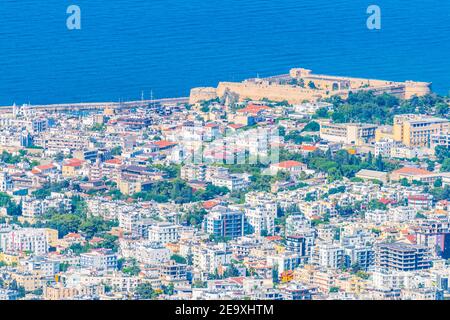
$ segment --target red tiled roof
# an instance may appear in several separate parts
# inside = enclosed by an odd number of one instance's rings
[[[99,237],[94,237],[88,242],[92,244],[95,243],[100,243],[104,241],[104,239]]]
[[[270,241],[277,241],[282,240],[282,237],[280,236],[267,236],[266,239]]]
[[[85,161],[83,160],[78,159],[74,158],[70,159],[68,159],[64,165],[65,166],[69,166],[78,167],[82,165]]]
[[[290,168],[305,165],[300,162],[292,160],[287,160],[289,161],[284,161],[277,164],[274,164],[274,166],[281,168]]]
[[[239,284],[242,285],[245,278],[246,277],[233,277],[229,278],[229,281],[231,281]]]
[[[303,145],[299,148],[302,150],[307,151],[314,151],[318,149],[316,146]]]
[[[219,203],[218,201],[214,200],[211,200],[203,202],[203,208],[208,209],[210,209],[218,205]]]
[[[40,165],[35,167],[34,169],[38,170],[40,171],[47,170],[55,168],[56,167],[52,164],[47,164],[43,165]]]
[[[77,233],[69,233],[65,236],[63,237],[65,238],[81,238],[81,235]]]
[[[391,173],[395,174],[399,174],[416,175],[422,175],[429,174],[433,173],[429,171],[424,169],[412,167],[403,167],[403,168],[396,170]]]
[[[177,143],[169,141],[163,140],[159,140],[161,141],[157,141],[153,142],[154,144],[160,148],[164,148],[177,145]]]
[[[414,235],[408,235],[404,237],[411,243],[414,244],[416,243],[416,236]]]
[[[113,158],[113,159],[106,160],[105,163],[112,164],[118,164],[118,165],[122,164],[122,161],[121,160],[117,158]]]
[[[382,198],[378,200],[380,201],[379,202],[386,205],[392,203],[396,203],[396,201],[390,199]]]

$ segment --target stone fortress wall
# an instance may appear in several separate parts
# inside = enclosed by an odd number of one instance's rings
[[[286,100],[292,104],[302,103],[304,101],[315,101],[336,95],[344,98],[348,97],[350,92],[365,91],[373,91],[377,94],[389,93],[397,96],[403,99],[408,99],[414,96],[422,96],[431,93],[431,83],[410,81],[398,82],[383,80],[343,77],[313,74],[311,70],[300,68],[295,68],[290,70],[289,74],[270,78],[256,79],[249,79],[242,82],[220,82],[217,88],[210,87],[194,88],[191,90],[190,99],[191,104],[224,96],[228,92],[236,93],[241,101],[246,99],[259,100],[266,98],[273,101],[281,101]],[[303,83],[303,86],[296,85],[294,79],[299,83]],[[310,88],[310,82],[314,83],[314,89]]]

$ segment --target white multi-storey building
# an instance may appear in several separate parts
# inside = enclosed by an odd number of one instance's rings
[[[59,213],[67,213],[71,211],[71,199],[65,198],[63,194],[58,194],[54,193],[49,197],[45,199],[37,199],[33,197],[24,197],[22,201],[22,214],[24,217],[33,218],[41,216],[46,214],[50,209],[54,209]]]
[[[0,174],[0,192],[7,192],[12,190],[13,186],[12,180],[8,173],[6,172],[1,171]]]
[[[229,264],[231,260],[232,256],[232,249],[225,244],[226,243],[222,243],[214,246],[203,245],[205,246],[195,246],[192,248],[193,258],[193,263],[194,267],[202,271],[211,273],[215,273],[218,267],[224,265]]]
[[[321,266],[327,268],[331,268],[336,269],[341,268],[344,264],[344,257],[345,255],[344,250],[341,245],[335,244],[321,244],[317,246],[317,263]]]
[[[94,251],[80,254],[80,264],[82,267],[95,269],[96,270],[109,270],[117,268],[117,255],[114,253],[107,250],[92,250]]]
[[[150,241],[163,243],[164,244],[173,242],[177,242],[180,236],[179,234],[180,232],[181,226],[168,223],[161,223],[154,225],[150,226],[148,230],[148,238]]]
[[[48,251],[48,242],[47,233],[45,229],[30,228],[23,228],[25,229],[13,230],[8,233],[2,235],[0,239],[0,248],[5,252],[15,253],[26,252],[31,252],[37,255],[45,255]]]
[[[267,203],[259,205],[245,208],[245,214],[247,221],[255,235],[260,236],[264,233],[267,235],[273,235],[275,227],[275,220],[277,213],[277,207],[276,203]]]

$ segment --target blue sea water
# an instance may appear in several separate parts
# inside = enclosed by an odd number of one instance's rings
[[[263,76],[285,73],[292,67],[305,67],[319,73],[398,80],[431,81],[436,92],[447,94],[450,88],[450,0],[190,0],[0,0],[0,105],[9,105],[14,102],[38,104],[87,101],[115,101],[141,98],[141,91],[148,100],[151,89],[155,97],[187,96],[192,86],[215,86],[221,80],[240,80],[258,75]],[[382,28],[378,32],[366,28],[366,8],[373,4],[379,5],[382,13]],[[77,5],[81,8],[82,30],[69,31],[66,26],[66,10],[69,5]]]

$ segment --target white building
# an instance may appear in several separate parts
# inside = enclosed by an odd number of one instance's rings
[[[372,281],[374,288],[382,290],[400,289],[401,288],[409,287],[413,277],[413,272],[398,271],[394,271],[378,270],[373,273]]]
[[[49,245],[48,244],[47,233],[45,229],[29,228],[23,228],[25,229],[14,230],[2,235],[0,239],[0,247],[3,252],[10,253],[19,253],[28,251],[36,255],[43,255],[47,253]]]
[[[232,192],[241,190],[247,187],[249,182],[243,175],[236,174],[233,174],[229,175],[221,175],[212,177],[212,184],[219,187],[225,187],[229,189],[231,193]]]
[[[256,236],[261,236],[264,232],[266,236],[267,235],[273,235],[275,229],[276,207],[275,203],[275,210],[273,210],[273,205],[261,205],[253,207],[247,207],[245,210],[245,215],[247,219],[248,224],[250,225],[252,230]]]
[[[181,226],[168,223],[160,223],[155,225],[150,226],[148,230],[148,238],[150,241],[157,242],[164,244],[178,241],[180,236],[179,234],[180,232]]]
[[[377,224],[381,224],[385,222],[389,221],[389,216],[388,211],[382,210],[370,210],[372,211],[367,211],[365,214],[365,220],[369,222],[372,222]]]
[[[112,270],[117,268],[117,255],[111,251],[105,250],[92,250],[94,251],[80,254],[80,264],[82,267],[95,269],[96,270]]]
[[[336,269],[341,268],[344,264],[344,249],[340,245],[336,244],[321,244],[317,246],[317,263],[321,266],[327,268],[331,268]]]
[[[264,192],[258,193],[253,192],[246,195],[246,203],[245,214],[247,221],[255,235],[260,236],[264,232],[268,235],[273,235],[275,227],[275,219],[277,216],[277,207],[276,198],[272,195]]]
[[[211,273],[215,273],[219,267],[230,263],[232,256],[232,250],[225,243],[221,243],[214,246],[203,245],[205,246],[195,246],[192,248],[193,258],[193,263],[194,267],[202,271]]]
[[[50,209],[53,209],[59,213],[67,213],[71,211],[71,199],[65,198],[63,194],[52,193],[52,195],[45,199],[37,199],[33,197],[28,196],[23,198],[22,203],[22,216],[32,218],[38,217],[44,215],[49,212]]]
[[[1,171],[0,174],[0,192],[7,192],[12,190],[13,186],[12,180],[8,173],[6,172]]]

